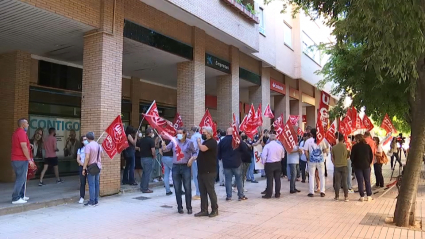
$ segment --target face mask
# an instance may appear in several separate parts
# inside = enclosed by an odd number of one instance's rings
[[[142,133],[139,133],[138,136],[140,139],[142,137]]]
[[[181,134],[177,134],[177,138],[178,140],[182,140],[183,139],[183,135]]]
[[[84,145],[88,145],[90,143],[86,140],[83,141]]]
[[[24,131],[27,132],[28,128],[24,128]]]
[[[202,134],[202,140],[206,140],[207,139],[206,135]]]

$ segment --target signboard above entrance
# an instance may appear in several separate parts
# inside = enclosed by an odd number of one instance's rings
[[[207,66],[223,72],[230,74],[231,72],[231,67],[230,63],[216,57],[207,53],[205,53],[205,65]]]
[[[286,86],[282,83],[275,80],[271,78],[270,81],[270,90],[271,90],[284,95],[286,94]]]

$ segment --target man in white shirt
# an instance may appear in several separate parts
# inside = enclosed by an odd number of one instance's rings
[[[273,191],[273,178],[275,182],[275,197],[280,199],[281,179],[280,181],[281,169],[281,161],[285,156],[285,151],[282,145],[277,142],[275,134],[270,134],[270,143],[266,144],[261,155],[263,165],[264,164],[267,181],[267,189],[261,194],[266,194],[262,197],[266,199],[271,198]]]

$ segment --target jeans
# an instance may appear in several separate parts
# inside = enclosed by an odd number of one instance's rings
[[[292,172],[291,172],[289,164],[287,164],[286,169],[288,180],[291,180]],[[296,175],[296,178],[299,178],[300,176],[300,168],[299,164],[296,164],[296,169],[294,175]]]
[[[343,166],[345,167],[335,167],[334,170],[334,182],[335,198],[339,198],[339,193],[341,186],[341,182],[344,191],[344,195],[346,199],[348,196],[348,188],[347,183],[345,179],[347,178],[347,167]]]
[[[393,155],[391,157],[391,167],[392,169],[394,165],[395,166],[398,161],[400,168],[402,165],[401,160],[398,154],[399,153],[393,153]],[[396,160],[395,164],[394,162],[394,157]]]
[[[163,155],[162,160],[164,167],[164,180],[163,180],[166,191],[166,193],[167,193],[171,192],[170,187],[170,172],[172,171],[173,165],[173,157],[168,156],[164,156]]]
[[[241,165],[237,168],[224,168],[225,180],[226,192],[227,198],[232,198],[232,179],[234,175],[235,177],[235,183],[237,187],[238,191],[238,197],[243,199],[244,195],[242,183],[242,165]]]
[[[126,163],[123,174],[122,184],[131,184],[135,183],[134,173],[135,163],[135,154],[134,150],[132,150],[126,149],[129,150],[125,153],[129,155],[129,157],[125,157]]]
[[[172,173],[175,191],[176,199],[179,211],[183,209],[182,202],[182,185],[183,185],[185,192],[186,209],[192,209],[191,202],[192,198],[191,181],[191,168],[186,165],[188,164],[174,164],[172,169],[173,173]]]
[[[28,161],[26,160],[24,161],[12,161],[12,166],[16,176],[15,183],[12,195],[12,201],[16,201],[25,196],[25,191],[27,178],[28,166]]]
[[[85,175],[82,174],[83,170],[83,166],[79,166],[79,171],[80,187],[80,198],[85,198],[85,190],[87,178],[87,174]]]
[[[208,195],[211,202],[211,207],[213,212],[218,210],[217,197],[214,186],[215,184],[216,173],[206,173],[204,174],[199,174],[198,177],[200,193],[201,201],[201,211],[204,212],[208,212]]]
[[[254,157],[252,155],[252,160],[246,176],[247,177],[247,181],[255,181],[254,175],[255,161]]]
[[[144,158],[142,156],[141,160],[143,171],[142,177],[141,179],[140,188],[142,192],[145,192],[149,190],[149,183],[152,172],[154,161],[154,159],[150,157]]]
[[[325,193],[325,178],[324,173],[325,169],[324,162],[320,162],[318,163],[314,162],[309,162],[309,194],[314,194],[315,178],[315,172],[317,167],[319,175],[320,183],[320,191],[321,193]]]
[[[347,162],[347,185],[349,190],[353,189],[352,188],[352,164],[350,159],[348,159]]]
[[[275,183],[275,195],[280,197],[281,181],[280,179],[282,167],[281,162],[275,162],[273,163],[265,163],[265,169],[267,180],[267,185],[265,197],[271,197],[273,192],[273,179]]]
[[[222,160],[219,160],[219,181],[220,185],[223,185],[225,182],[224,170]]]
[[[306,178],[306,170],[307,162],[302,160],[300,160],[300,164],[299,165],[301,173],[302,181],[303,182],[305,182]]]
[[[100,179],[100,173],[96,175],[92,175],[88,173],[87,177],[89,186],[89,193],[90,197],[89,204],[97,204],[98,202],[99,195]]]
[[[200,195],[198,179],[198,171],[197,160],[194,160],[191,167],[192,171],[192,176],[195,187],[196,193],[195,195],[199,196]],[[191,186],[189,190],[191,191]]]
[[[289,167],[288,173],[289,171],[288,177],[290,177],[290,192],[294,192],[296,189],[295,183],[296,181],[296,177],[293,177],[296,175],[297,169],[297,165],[299,164],[288,164],[288,169]],[[292,176],[289,176],[290,175]]]
[[[242,166],[242,185],[244,190],[245,186],[245,182],[247,177],[248,168],[249,170],[251,163],[244,163],[243,161]]]
[[[374,169],[376,180],[376,185],[379,187],[384,187],[384,178],[382,174],[382,164],[376,163],[374,165]]]
[[[357,180],[358,184],[358,188],[360,196],[362,197],[366,196],[364,194],[364,184],[366,187],[367,196],[371,196],[372,194],[371,186],[370,182],[370,178],[371,168],[366,168],[368,169],[355,169],[355,173]]]

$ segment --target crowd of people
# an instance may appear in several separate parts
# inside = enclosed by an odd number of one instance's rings
[[[354,173],[358,186],[361,201],[372,201],[371,170],[373,166],[376,179],[376,187],[384,187],[384,179],[381,166],[389,162],[378,137],[372,138],[370,132],[353,136],[345,136],[340,133],[336,133],[337,144],[331,145],[324,140],[318,143],[316,129],[308,127],[292,152],[286,152],[281,142],[277,139],[274,131],[265,130],[258,133],[251,139],[243,132],[239,132],[241,141],[236,150],[232,142],[233,128],[229,128],[225,131],[219,130],[214,133],[211,127],[192,127],[189,131],[182,127],[177,130],[176,140],[162,140],[150,127],[143,133],[128,125],[126,132],[129,146],[122,154],[126,162],[121,184],[138,185],[142,193],[153,193],[149,186],[155,165],[162,166],[165,195],[172,195],[171,187],[174,187],[178,213],[184,214],[182,197],[185,196],[185,206],[188,214],[192,214],[192,200],[201,200],[201,211],[195,214],[196,217],[205,216],[213,217],[218,215],[218,208],[215,184],[226,187],[226,201],[231,201],[233,192],[237,192],[238,201],[247,201],[245,182],[258,183],[254,177],[256,159],[253,148],[261,148],[260,160],[265,170],[260,170],[261,176],[266,178],[267,185],[262,194],[264,199],[274,198],[281,198],[281,180],[286,177],[290,183],[290,194],[295,194],[300,192],[296,186],[296,182],[309,183],[307,196],[314,197],[317,192],[321,197],[325,197],[326,160],[329,154],[334,167],[333,185],[335,192],[335,200],[339,200],[339,191],[343,188],[344,200],[348,202],[348,193],[353,193],[352,182]],[[54,128],[49,130],[49,136],[42,142],[42,130],[38,131],[30,143],[27,136],[28,120],[20,119],[12,140],[12,165],[16,175],[16,181],[12,197],[12,204],[25,203],[30,199],[24,195],[28,165],[34,163],[31,156],[43,153],[46,159],[41,175],[39,185],[44,185],[43,176],[49,166],[53,166],[58,183],[62,182],[58,174],[57,165],[55,134]],[[102,148],[94,139],[94,133],[90,132],[80,138],[76,155],[80,177],[80,203],[84,203],[86,182],[88,182],[90,198],[84,205],[94,206],[98,204],[99,192],[99,174],[102,167],[101,160]],[[393,142],[391,148],[391,168],[394,160],[402,165]],[[176,156],[178,146],[183,155],[181,159]],[[192,180],[194,182],[195,194],[192,198]],[[211,213],[208,212],[208,197],[211,203]],[[139,184],[136,175],[140,176]]]

